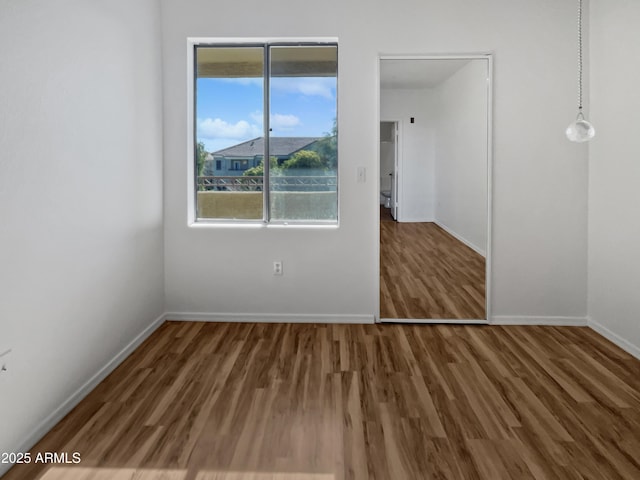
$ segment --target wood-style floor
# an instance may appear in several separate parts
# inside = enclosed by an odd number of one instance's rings
[[[431,479],[603,480],[640,478],[640,363],[588,328],[571,327],[430,326],[415,325],[216,324],[167,322],[32,450],[32,459],[40,451],[79,452],[83,461],[78,465],[23,465],[15,467],[3,480],[332,480],[361,479],[400,480]]]
[[[401,223],[393,221],[388,209],[381,208],[380,237],[380,318],[409,319],[485,319],[485,259],[434,223]]]

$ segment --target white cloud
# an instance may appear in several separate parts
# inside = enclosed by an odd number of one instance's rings
[[[336,80],[334,77],[292,78],[289,77],[283,78],[276,77],[271,79],[271,85],[273,89],[287,93],[295,93],[310,96],[318,96],[329,99],[333,99],[336,85]]]
[[[275,113],[270,116],[270,127],[275,130],[289,130],[302,124],[302,122],[298,116],[291,114],[283,114]],[[263,125],[264,116],[262,112],[256,111],[249,114],[250,117],[256,124]]]
[[[278,129],[291,129],[301,124],[300,120],[297,116],[290,114],[280,114],[276,113],[270,116],[270,124],[271,128]]]
[[[287,93],[299,94],[309,96],[318,96],[332,100],[335,96],[336,82],[336,77],[271,77],[270,84],[272,89]],[[262,87],[264,82],[263,78],[221,78],[220,81],[237,84],[245,86],[255,86]]]
[[[251,124],[243,119],[234,124],[229,123],[219,118],[213,119],[209,118],[197,119],[197,136],[208,139],[217,139],[221,138],[228,139],[235,139],[242,140],[260,136],[262,135],[262,129],[257,125]]]
[[[249,115],[253,121],[260,125],[263,125],[264,116],[263,112],[259,111],[256,111],[249,114]]]

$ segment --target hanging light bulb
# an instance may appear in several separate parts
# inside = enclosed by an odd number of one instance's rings
[[[582,111],[583,107],[582,100],[582,75],[583,71],[582,50],[582,6],[583,0],[578,0],[578,86],[578,113],[575,121],[568,126],[565,133],[567,137],[570,141],[579,143],[588,141],[595,136],[595,130],[591,123],[586,120]]]
[[[584,119],[584,117],[581,111],[579,111],[576,120],[570,124],[567,128],[565,133],[567,137],[570,141],[580,143],[588,141],[595,136],[595,130],[591,123]]]

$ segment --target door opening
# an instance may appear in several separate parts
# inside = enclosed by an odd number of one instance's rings
[[[380,146],[379,150],[380,162],[379,170],[380,172],[380,200],[381,208],[389,210],[383,213],[383,215],[389,214],[393,220],[398,220],[398,214],[399,199],[398,182],[399,173],[398,168],[398,121],[382,121],[380,124]]]
[[[491,189],[492,55],[459,55],[455,56],[380,56],[380,164],[380,257],[379,282],[380,308],[378,318],[382,321],[441,323],[489,323],[491,237]],[[382,221],[386,204],[392,221]]]

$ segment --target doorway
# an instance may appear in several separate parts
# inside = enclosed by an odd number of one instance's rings
[[[380,160],[380,204],[382,209],[384,209],[384,216],[396,220],[398,216],[398,168],[399,146],[399,121],[380,121],[380,144],[379,148]]]
[[[379,282],[380,308],[378,317],[381,321],[441,323],[487,323],[490,314],[491,154],[491,87],[492,55],[461,55],[457,56],[380,56],[379,72],[380,142],[379,150],[380,230]]]

